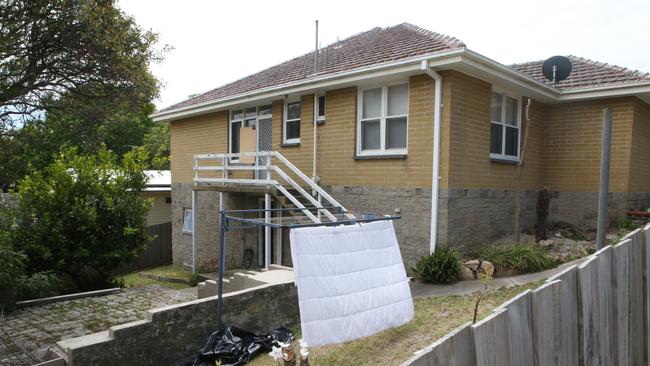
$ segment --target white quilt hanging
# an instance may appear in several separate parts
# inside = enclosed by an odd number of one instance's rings
[[[414,315],[412,299],[392,221],[379,221],[371,223],[332,227],[313,227],[292,229],[290,235],[291,251],[298,294],[303,338],[311,347],[347,341],[371,335],[386,329],[410,322]]]

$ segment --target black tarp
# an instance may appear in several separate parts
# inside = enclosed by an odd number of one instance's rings
[[[207,343],[200,352],[193,363],[188,364],[194,366],[214,366],[215,361],[219,360],[223,366],[235,366],[244,365],[257,355],[263,352],[271,350],[273,345],[278,346],[278,342],[289,343],[295,339],[294,335],[291,331],[284,327],[277,328],[269,334],[263,335],[256,335],[252,333],[233,326],[230,326],[213,332],[208,339]]]

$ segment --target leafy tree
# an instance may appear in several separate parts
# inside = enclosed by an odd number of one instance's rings
[[[151,129],[144,137],[143,142],[143,148],[149,155],[149,161],[148,165],[150,169],[162,170],[166,170],[170,169],[170,132],[168,124],[156,124]]]
[[[102,149],[95,155],[77,155],[77,150],[73,147],[62,154],[48,167],[41,171],[32,171],[20,184],[18,207],[14,216],[14,227],[9,233],[11,241],[16,249],[27,255],[26,270],[30,273],[49,271],[57,274],[65,283],[68,291],[84,291],[112,286],[111,271],[122,263],[136,259],[151,239],[145,229],[147,213],[152,202],[140,198],[139,194],[145,187],[147,178],[143,172],[147,155],[144,150],[138,149],[125,154],[120,163],[113,152]]]
[[[0,135],[13,133],[15,125],[21,125],[27,120],[41,117],[44,111],[62,110],[73,111],[88,104],[92,101],[97,101],[113,110],[129,111],[132,105],[137,109],[151,101],[158,94],[158,83],[149,70],[149,64],[161,59],[164,49],[158,50],[154,48],[157,41],[157,34],[141,29],[132,18],[119,10],[113,0],[0,0]]]
[[[142,145],[148,153],[147,169],[169,169],[169,127],[165,124],[155,124],[148,116],[153,110],[153,105],[147,104],[136,112],[124,112],[120,110],[109,111],[110,108],[94,107],[99,103],[95,102],[73,112],[62,110],[57,110],[47,113],[45,120],[32,120],[10,136],[0,137],[0,178],[0,184],[8,184],[16,182],[24,177],[30,169],[43,169],[52,163],[56,155],[67,148],[76,147],[79,153],[88,154],[97,153],[103,146],[117,154],[119,160],[127,152]],[[94,113],[87,113],[91,109]]]

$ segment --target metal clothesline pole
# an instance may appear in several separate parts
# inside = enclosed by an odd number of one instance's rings
[[[222,330],[223,326],[223,322],[222,318],[223,310],[223,279],[225,263],[225,233],[228,229],[228,220],[224,210],[220,211],[220,236],[219,241],[220,263],[218,273],[218,288],[217,311],[217,328]]]

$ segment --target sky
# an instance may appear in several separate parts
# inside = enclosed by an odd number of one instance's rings
[[[314,21],[319,20],[319,44],[323,46],[378,26],[385,27],[406,22],[462,40],[468,48],[503,64],[540,60],[556,55],[574,55],[650,73],[650,47],[648,26],[650,22],[650,0],[536,1],[438,1],[384,0],[364,1],[345,0],[309,1],[179,0],[118,0],[118,6],[142,27],[160,33],[160,45],[172,46],[162,62],[151,66],[152,73],[162,81],[160,96],[155,102],[158,109],[183,100],[192,94],[201,93],[287,60],[313,51],[315,44]]]

